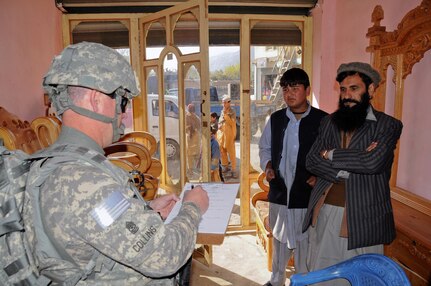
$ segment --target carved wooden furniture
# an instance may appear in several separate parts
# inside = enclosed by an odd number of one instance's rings
[[[4,146],[10,150],[14,150],[19,149],[29,154],[33,153],[41,148],[36,134],[31,127],[29,121],[23,121],[13,114],[8,111],[2,107],[0,107],[0,140],[3,141]]]
[[[155,153],[157,146],[155,138],[149,132],[132,132],[123,136],[120,141],[112,144],[104,148],[105,154],[107,155],[111,162],[131,173],[134,177],[135,183],[144,199],[149,200],[153,199],[157,195],[157,191],[159,186],[159,177],[162,171],[162,164],[158,159],[150,157]]]
[[[395,199],[392,200],[394,212],[397,234],[397,236],[393,243],[385,247],[385,254],[397,261],[403,266],[409,279],[413,285],[421,285],[426,286],[430,285],[431,279],[431,216],[421,212]]]
[[[151,157],[149,152],[147,148],[139,143],[129,142],[121,142],[121,141],[112,144],[104,148],[105,154],[110,158],[120,159],[125,160],[131,163],[135,169],[143,173],[147,171],[151,164]]]
[[[269,271],[272,271],[272,234],[269,225],[268,214],[269,216],[269,205],[268,198],[269,186],[265,178],[265,173],[261,172],[258,178],[258,184],[262,191],[255,193],[251,199],[256,220],[256,234],[258,241],[262,246],[267,254],[267,267]]]
[[[256,230],[257,242],[261,244],[267,254],[267,265],[268,271],[272,271],[272,234],[269,223],[269,204],[268,200],[269,186],[268,182],[266,180],[264,171],[258,175],[258,184],[261,189],[261,191],[254,194],[251,199],[256,220]],[[289,259],[288,266],[294,266],[294,261],[293,256]]]
[[[35,132],[39,141],[40,145],[44,148],[49,146],[56,141],[60,133],[61,129],[61,121],[57,117],[51,116],[45,117],[39,117],[35,119],[31,122],[31,127]]]
[[[407,76],[411,74],[413,66],[422,59],[424,55],[431,47],[431,0],[423,0],[419,6],[407,13],[394,31],[388,33],[385,27],[381,26],[380,21],[385,17],[381,5],[376,6],[372,14],[373,26],[368,29],[367,37],[371,40],[366,50],[372,54],[372,64],[380,73],[382,77],[382,82],[373,101],[373,106],[380,110],[385,110],[386,92],[387,72],[389,65],[395,71],[392,80],[395,84],[394,116],[401,120],[404,91],[404,82]],[[392,170],[392,175],[390,183],[397,234],[396,240],[390,245],[385,248],[385,253],[403,265],[409,278],[413,285],[429,285],[431,281],[431,201],[404,190],[396,185],[398,168],[399,148],[395,152],[395,158]]]
[[[134,131],[129,133],[128,133],[121,137],[119,141],[125,141],[136,142],[142,144],[147,147],[151,157],[157,150],[157,142],[155,138],[151,133],[143,131]]]
[[[30,124],[28,121],[22,121],[16,116],[8,112],[4,108],[0,107],[0,137],[3,141],[5,147],[11,150],[18,149],[22,150],[30,154],[38,150],[49,146],[57,139],[61,129],[61,122],[58,118],[51,116],[35,118]]]
[[[148,150],[150,158],[150,163],[148,167],[145,171],[141,171],[147,174],[152,176],[157,179],[161,174],[163,168],[161,162],[157,158],[151,157],[156,153],[157,149],[157,142],[155,138],[151,133],[143,131],[134,131],[124,135],[124,136],[120,138],[119,142],[134,142],[145,146]]]

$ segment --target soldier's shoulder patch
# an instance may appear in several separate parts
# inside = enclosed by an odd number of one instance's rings
[[[97,223],[102,229],[106,229],[109,226],[127,210],[131,205],[129,201],[122,192],[117,191],[112,193],[99,204],[91,211],[91,215]]]

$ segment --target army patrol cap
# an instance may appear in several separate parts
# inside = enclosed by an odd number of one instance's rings
[[[350,63],[344,63],[340,65],[337,71],[337,78],[340,73],[352,71],[361,73],[367,76],[371,79],[375,86],[379,85],[381,79],[380,75],[377,70],[375,70],[372,66],[367,63],[359,62],[352,62]]]
[[[130,98],[138,95],[140,91],[135,74],[129,63],[123,56],[113,49],[98,43],[84,42],[71,45],[65,48],[60,55],[55,57],[48,72],[45,76],[43,82],[44,89],[49,89],[49,86],[65,85],[68,86],[79,86],[97,90],[106,94],[111,94],[118,90],[123,90],[131,94]]]

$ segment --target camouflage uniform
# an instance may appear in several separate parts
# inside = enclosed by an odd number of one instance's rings
[[[146,208],[143,202],[133,197],[134,194],[129,185],[129,178],[126,172],[114,166],[124,181],[119,183],[101,170],[87,163],[76,162],[63,165],[57,168],[45,182],[41,189],[41,209],[46,231],[53,236],[58,247],[63,248],[78,266],[84,268],[91,259],[94,249],[102,253],[101,258],[111,258],[105,260],[98,272],[94,272],[86,281],[80,281],[78,285],[173,285],[173,279],[169,278],[184,264],[191,255],[194,248],[198,225],[201,218],[200,209],[193,203],[188,202],[184,204],[178,216],[170,224],[164,224],[159,214]],[[123,193],[130,205],[120,216],[104,229],[93,216],[95,208],[113,194]],[[71,128],[64,127],[57,142],[49,148],[66,144],[85,147],[103,155],[101,147],[94,141],[81,132]]]

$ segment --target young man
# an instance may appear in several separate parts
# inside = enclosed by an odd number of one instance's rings
[[[280,81],[280,85],[283,89],[283,95],[287,108],[276,111],[271,116],[263,131],[259,144],[260,165],[265,172],[270,188],[268,197],[269,201],[269,221],[273,236],[272,274],[270,281],[264,285],[271,286],[277,286],[284,285],[286,279],[285,274],[287,263],[293,252],[296,272],[307,272],[305,265],[308,245],[308,238],[307,233],[302,233],[301,228],[312,187],[315,181],[315,177],[305,169],[305,157],[317,136],[317,132],[321,119],[328,114],[311,106],[307,100],[310,93],[310,85],[308,75],[302,69],[292,68],[284,73]]]
[[[401,134],[402,123],[398,120],[374,109],[370,102],[380,81],[380,74],[367,63],[353,62],[340,65],[337,71],[337,80],[340,86],[339,105],[338,110],[323,120],[319,130],[319,135],[306,158],[307,169],[317,175],[317,181],[311,196],[303,227],[304,231],[309,229],[310,240],[309,259],[310,271],[326,267],[360,254],[371,253],[383,253],[383,244],[391,243],[395,236],[394,222],[391,204],[389,182],[396,144]],[[331,280],[330,285],[349,285],[340,280],[338,284]]]
[[[100,44],[84,42],[66,47],[61,54],[55,58],[44,80],[43,85],[62,120],[62,129],[58,140],[42,153],[49,154],[54,151],[70,150],[89,158],[95,158],[104,164],[110,172],[98,168],[82,159],[64,163],[54,170],[40,188],[40,203],[41,215],[46,232],[51,235],[56,248],[65,258],[81,269],[89,267],[94,255],[99,253],[95,270],[85,281],[89,285],[174,285],[174,279],[170,278],[190,257],[194,248],[198,225],[202,215],[208,209],[208,197],[204,190],[198,186],[188,191],[178,217],[168,224],[164,224],[162,218],[166,218],[175,203],[179,198],[174,195],[167,195],[146,203],[136,191],[127,173],[105,159],[103,148],[117,140],[123,131],[121,123],[128,101],[139,94],[139,90],[134,73],[129,63],[116,51]],[[71,274],[68,269],[61,269],[59,275],[66,278]],[[44,164],[50,164],[49,158]],[[55,156],[50,160],[56,160]]]

